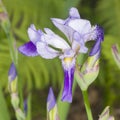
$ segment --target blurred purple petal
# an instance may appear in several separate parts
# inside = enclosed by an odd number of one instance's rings
[[[26,43],[18,48],[19,52],[20,52],[25,55],[28,56],[37,56],[38,55],[37,50],[35,45],[30,41],[31,42]]]
[[[52,88],[50,88],[49,91],[47,101],[47,110],[49,113],[51,109],[53,109],[56,104],[56,102],[54,94]]]
[[[68,70],[64,70],[64,86],[62,95],[62,99],[60,100],[65,101],[71,103],[72,101],[72,89],[74,74],[75,68],[73,68],[75,67],[71,68]]]
[[[14,79],[15,81],[15,79],[17,76],[17,71],[15,66],[14,63],[12,63],[9,70],[8,74],[9,82],[12,82]]]

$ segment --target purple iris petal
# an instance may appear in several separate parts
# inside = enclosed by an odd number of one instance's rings
[[[101,44],[101,40],[99,39],[98,41],[97,39],[92,49],[89,54],[89,56],[93,56],[97,53],[99,52],[98,58],[100,54]]]
[[[15,79],[17,75],[16,67],[15,67],[14,63],[12,63],[9,70],[8,74],[9,80],[11,83],[14,79],[15,81]]]
[[[97,25],[96,29],[97,31],[97,36],[96,41],[92,49],[89,54],[91,56],[96,55],[94,54],[99,53],[98,56],[99,58],[101,46],[101,43],[104,39],[104,33],[103,28]]]
[[[18,48],[19,52],[20,52],[25,55],[28,56],[37,56],[38,54],[37,50],[35,45],[30,41],[31,42],[26,43]]]
[[[103,41],[104,39],[104,31],[102,27],[98,25],[97,26],[96,28],[97,32],[97,40]]]
[[[48,96],[47,101],[47,110],[48,112],[55,106],[56,102],[54,94],[52,88],[51,89],[50,87]]]
[[[62,99],[60,100],[65,101],[71,103],[72,101],[72,87],[73,83],[74,73],[75,68],[74,67],[68,70],[64,70],[64,86],[62,95]]]

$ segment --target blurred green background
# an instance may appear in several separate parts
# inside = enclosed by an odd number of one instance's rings
[[[112,114],[116,116],[116,120],[119,120],[120,116],[120,103],[119,105],[120,97],[120,71],[115,62],[112,55],[111,50],[111,46],[117,43],[120,47],[120,0],[23,0],[2,0],[6,8],[11,22],[13,34],[17,42],[17,47],[23,44],[29,40],[27,33],[27,30],[30,24],[35,24],[36,27],[42,29],[45,27],[49,27],[57,33],[63,35],[51,24],[50,18],[54,17],[59,18],[66,18],[68,15],[68,11],[70,7],[74,7],[78,8],[81,17],[90,20],[93,25],[97,23],[103,27],[105,32],[105,40],[102,45],[102,53],[100,61],[100,71],[99,75],[97,79],[90,88],[94,88],[95,87],[99,95],[101,105],[100,108],[101,111],[105,106],[110,105],[112,110]],[[21,84],[24,100],[31,93],[31,98],[32,118],[30,119],[40,120],[44,120],[46,117],[46,99],[49,86],[52,86],[56,94],[59,92],[63,81],[63,74],[61,66],[60,60],[57,58],[53,60],[46,60],[40,57],[35,57],[31,58],[24,56],[19,53],[18,56],[19,56],[18,63],[19,80]],[[14,112],[11,106],[10,101],[10,97],[7,88],[8,75],[8,71],[11,61],[9,50],[8,42],[4,32],[2,28],[0,28],[0,89],[1,87],[0,96],[0,105],[4,106],[0,108],[0,114],[3,107],[7,111],[9,117],[3,118],[6,120],[15,120],[14,116]],[[74,120],[79,120],[80,119],[74,118]],[[100,110],[97,114],[101,114]],[[82,117],[81,120],[85,120]]]

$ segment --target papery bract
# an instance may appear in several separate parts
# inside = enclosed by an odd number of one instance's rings
[[[114,117],[112,116],[110,116],[109,110],[109,106],[107,106],[103,111],[99,117],[99,119],[97,120],[114,120]]]

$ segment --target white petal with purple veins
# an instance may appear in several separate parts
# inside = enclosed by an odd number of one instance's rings
[[[71,27],[70,27],[66,25],[64,25],[64,23],[58,21],[60,20],[53,18],[52,21],[55,26],[60,30],[63,32],[70,42],[74,41],[73,40],[73,36],[72,38],[74,31]]]
[[[88,49],[85,45],[85,43],[82,35],[77,32],[75,32],[73,38],[74,36],[74,40],[75,40],[72,45],[72,48],[75,50],[78,46],[79,44],[80,47],[79,52],[81,53],[85,53],[89,50]],[[76,41],[76,42],[75,43],[75,41]],[[78,43],[78,44],[77,45],[77,43]]]
[[[42,36],[42,40],[43,38],[45,42],[50,45],[56,48],[62,49],[66,49],[70,48],[69,44],[63,39],[54,33],[55,32],[49,31],[48,30],[46,31],[50,33],[49,34],[45,34]]]
[[[51,19],[54,25],[54,23],[64,24],[65,22],[65,20],[57,18],[51,18]]]
[[[37,51],[40,56],[47,59],[52,59],[58,56],[59,54],[59,52],[49,47],[46,43],[42,42],[37,42],[36,47],[37,47]]]
[[[44,33],[40,30],[36,30],[35,26],[32,24],[28,29],[28,35],[30,39],[30,41],[32,41],[35,45],[36,42],[41,40],[41,35]]]
[[[95,26],[91,27],[91,29],[87,32],[89,33],[84,34],[84,35],[83,38],[84,36],[84,41],[87,42],[87,41],[96,40],[97,38],[97,32],[96,27],[98,26]]]
[[[48,28],[44,28],[44,30],[47,34],[51,35],[55,34],[52,30]]]
[[[78,10],[76,8],[72,7],[69,11],[69,16],[73,18],[80,18],[80,16]]]
[[[88,33],[91,28],[91,25],[89,21],[88,20],[80,19],[72,19],[74,20],[70,20],[68,23],[68,27],[69,26],[81,34],[83,34]]]

